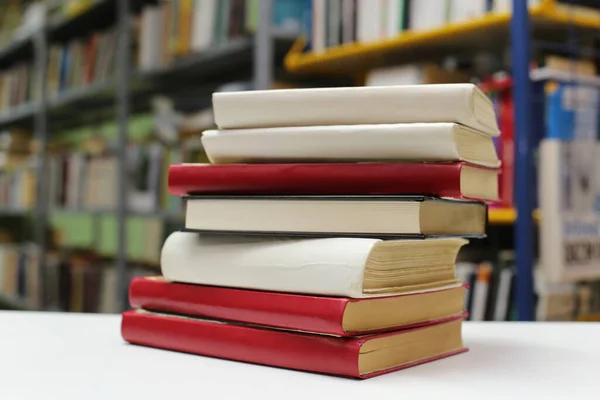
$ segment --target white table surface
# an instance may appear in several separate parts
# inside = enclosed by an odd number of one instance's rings
[[[470,349],[468,353],[364,381],[287,370],[128,345],[120,337],[120,316],[21,312],[0,312],[0,399],[164,399],[280,399],[301,398],[306,400],[331,399],[413,399],[416,395],[420,399],[444,397],[450,399],[515,398],[600,398],[600,323],[465,323],[463,337]]]

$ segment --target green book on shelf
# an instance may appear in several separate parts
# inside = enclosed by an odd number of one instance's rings
[[[215,43],[222,44],[226,42],[228,38],[229,22],[230,0],[221,0],[218,2],[217,15],[217,19],[215,27]]]
[[[245,25],[247,32],[256,32],[258,24],[259,4],[259,0],[247,0],[246,6]]]

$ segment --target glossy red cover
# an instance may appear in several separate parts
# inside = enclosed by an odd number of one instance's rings
[[[342,321],[346,305],[351,302],[373,301],[374,298],[356,299],[282,293],[168,282],[161,279],[140,277],[133,280],[129,289],[129,299],[132,307],[166,313],[186,315],[239,322],[272,327],[341,336],[350,336],[358,333],[344,331]],[[365,332],[359,334],[387,331],[432,324],[446,321],[456,316],[452,315],[443,318]]]
[[[360,348],[367,340],[397,334],[399,331],[367,336],[344,338],[254,327],[156,314],[144,313],[132,310],[124,313],[122,317],[121,334],[126,341],[135,344],[208,356],[279,367],[361,378],[366,378],[405,368],[466,351],[464,348],[386,370],[360,375],[358,368],[358,359]],[[407,332],[425,328],[421,327],[402,331]]]
[[[463,198],[460,189],[460,170],[465,163],[334,163],[294,164],[220,164],[216,165],[188,164],[174,164],[169,167],[168,178],[168,190],[173,195],[181,196],[191,194],[250,194],[273,195],[330,195],[417,194],[444,197]]]

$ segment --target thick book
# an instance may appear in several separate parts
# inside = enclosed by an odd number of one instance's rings
[[[440,122],[457,123],[486,133],[492,136],[499,136],[499,131],[492,103],[481,90],[472,84],[433,84],[431,85],[412,85],[377,87],[318,88],[218,93],[213,93],[213,105],[216,123],[220,129],[260,128],[271,127],[380,124],[417,123],[431,123]]]
[[[400,161],[405,162],[444,162],[463,161],[491,168],[500,166],[492,137],[477,130],[453,123],[415,123],[414,124],[342,125],[219,130],[211,130],[203,132],[202,141],[209,159],[215,164],[243,163],[340,162]]]
[[[462,342],[461,333],[462,316],[451,321],[423,327],[356,337],[338,337],[264,328],[254,326],[148,312],[140,309],[124,312],[122,318],[121,333],[125,341],[139,345],[271,366],[360,378],[367,378],[413,366],[467,351]]]
[[[215,196],[198,196],[186,198],[185,229],[194,231],[215,232],[236,232],[268,234],[279,234],[315,236],[354,236],[399,237],[456,236],[479,237],[484,235],[487,218],[487,209],[484,203],[459,200],[447,200],[423,196]]]
[[[414,240],[385,240],[362,238],[297,238],[270,236],[239,236],[200,234],[189,232],[174,232],[166,240],[161,253],[161,271],[167,280],[186,283],[270,291],[358,298],[403,293],[412,293],[438,289],[448,286],[457,286],[455,264],[458,251],[467,241],[461,238]]]
[[[263,326],[339,336],[347,336],[402,329],[442,322],[463,313],[464,295],[464,286],[457,286],[415,293],[363,299],[303,295],[177,283],[166,281],[162,276],[135,278],[129,288],[129,299],[132,307],[157,312],[231,321]]]
[[[231,195],[235,194],[248,195],[365,195],[396,194],[419,194],[451,198],[458,198],[494,201],[498,199],[498,170],[479,167],[463,163],[347,163],[331,164],[315,163],[311,164],[174,164],[169,167],[168,176],[168,187],[170,194],[177,196],[215,194]]]

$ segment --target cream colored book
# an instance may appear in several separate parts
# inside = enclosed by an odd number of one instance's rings
[[[458,287],[462,284],[456,280],[455,262],[458,251],[468,241],[458,238],[417,240],[396,240],[386,241],[364,238],[295,238],[217,235],[206,235],[189,232],[175,232],[168,237],[162,249],[161,263],[162,273],[167,280],[188,283],[272,291],[349,297],[358,298],[398,293],[419,292],[447,287]]]
[[[470,128],[454,123],[416,123],[410,124],[352,125],[222,130],[210,130],[203,133],[202,142],[212,163],[222,164],[231,163],[277,163],[300,162],[357,162],[380,161],[442,162],[463,161],[487,167],[498,167],[500,162],[497,156],[492,137]]]
[[[322,88],[213,93],[213,102],[216,124],[221,129],[236,129],[297,126],[348,125],[446,122],[460,124],[494,136],[499,136],[499,131],[492,103],[482,91],[472,84],[439,84],[437,85],[413,85],[374,87]]]
[[[200,196],[187,198],[186,206],[185,228],[189,230],[211,232],[241,232],[265,234],[286,234],[328,236],[423,237],[456,235],[454,236],[477,237],[484,236],[487,212],[486,206],[482,203],[468,201],[446,200],[422,196],[221,196]]]

